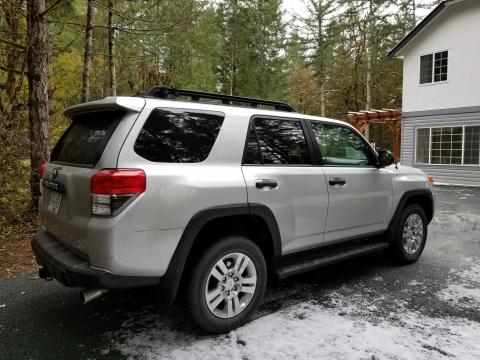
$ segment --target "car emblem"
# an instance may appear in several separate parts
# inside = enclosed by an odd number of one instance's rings
[[[63,168],[59,167],[55,167],[57,168],[53,168],[50,174],[50,180],[53,180],[58,177],[60,170]]]

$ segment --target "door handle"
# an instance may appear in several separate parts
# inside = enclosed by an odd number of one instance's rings
[[[276,180],[268,179],[259,179],[258,181],[257,179],[255,184],[257,189],[261,189],[268,188],[274,189],[278,187],[278,184]]]
[[[332,186],[340,185],[341,186],[346,185],[346,180],[345,180],[341,178],[334,178],[329,180],[329,185]]]

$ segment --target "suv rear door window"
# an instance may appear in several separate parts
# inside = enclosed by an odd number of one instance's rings
[[[72,122],[70,126],[55,146],[51,154],[51,162],[82,167],[94,167],[100,158],[112,134],[125,113],[118,111],[102,111],[104,112],[88,113],[78,115],[72,118]]]
[[[147,160],[155,162],[178,163],[195,163],[203,161],[207,158],[214,144],[224,120],[224,115],[220,113],[192,111],[193,110],[171,109],[154,109],[145,123],[136,140],[134,147],[134,151],[139,155]]]
[[[260,150],[263,164],[276,164],[299,165],[311,164],[311,160],[309,150],[301,122],[294,120],[286,120],[262,118],[254,118],[255,132]],[[258,163],[258,155],[255,154],[255,148],[253,142],[254,137],[249,134],[249,138],[245,163]]]

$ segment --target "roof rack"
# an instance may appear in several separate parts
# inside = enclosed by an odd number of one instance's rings
[[[290,112],[295,112],[295,110],[289,105],[285,103],[274,101],[244,97],[221,94],[215,93],[196,91],[157,86],[150,89],[146,96],[148,96],[165,99],[174,99],[180,96],[189,98],[193,101],[202,102],[201,99],[212,100],[217,100],[223,102],[221,103],[227,105],[242,104],[246,104],[251,107],[256,108],[260,105],[272,107],[276,110]]]

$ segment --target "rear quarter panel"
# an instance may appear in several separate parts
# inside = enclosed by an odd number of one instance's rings
[[[144,123],[154,108],[162,108],[162,105],[147,106],[135,124],[120,153],[118,161],[118,167],[125,168],[140,168],[144,170],[147,176],[147,190],[128,210],[128,215],[132,228],[136,231],[146,231],[184,228],[195,213],[210,207],[223,205],[247,203],[247,195],[245,183],[241,170],[241,162],[249,119],[242,116],[226,115],[222,126],[212,149],[207,159],[199,163],[166,163],[152,162],[137,155],[134,150],[134,143]],[[195,109],[195,104],[178,104],[177,108]],[[172,107],[171,101],[163,107]]]

